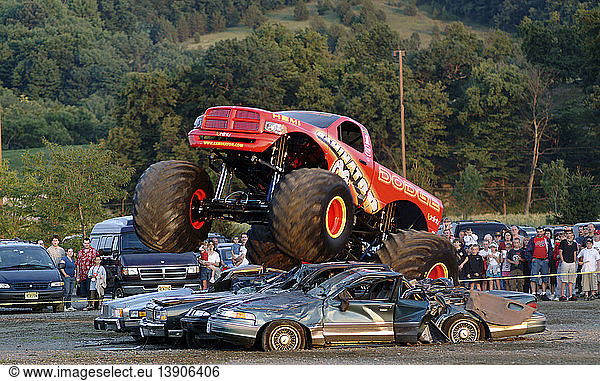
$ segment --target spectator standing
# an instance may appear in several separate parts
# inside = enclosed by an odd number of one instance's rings
[[[519,234],[519,230],[518,226],[514,225],[512,225],[510,230],[512,235],[512,238],[519,238],[522,245],[525,247],[525,237]]]
[[[567,240],[561,241],[559,248],[559,255],[561,263],[560,265],[559,272],[565,275],[561,275],[561,295],[560,300],[565,301],[568,299],[574,301],[578,299],[573,293],[573,284],[576,280],[576,272],[577,267],[576,260],[578,252],[578,245],[576,241],[574,241],[574,235],[572,230],[567,230]],[[568,298],[565,292],[566,285],[568,288]]]
[[[580,246],[584,245],[584,241],[587,235],[587,226],[579,226],[578,229],[578,236],[575,240]]]
[[[57,265],[61,259],[65,256],[65,250],[60,246],[59,245],[60,241],[60,237],[58,235],[54,235],[52,239],[52,245],[46,249],[47,251],[50,255],[55,265]]]
[[[500,252],[501,258],[502,258],[501,273],[502,274],[501,283],[502,289],[506,290],[510,290],[509,283],[509,279],[503,279],[511,276],[511,263],[507,259],[509,250],[512,249],[512,243],[508,241],[508,246],[505,245],[505,249]]]
[[[464,242],[466,247],[471,246],[477,244],[478,244],[478,237],[477,235],[473,233],[471,228],[467,228],[465,231]]]
[[[247,253],[247,248],[248,234],[246,233],[242,233],[241,236],[241,240],[240,255],[243,259],[243,264],[249,264],[249,263],[246,257]]]
[[[202,244],[199,249],[200,253],[198,260],[199,264],[201,265],[200,272],[201,290],[208,290],[208,281],[210,278],[212,271],[207,268],[205,264],[207,263],[208,259],[208,253],[207,249],[208,245],[213,243],[207,241]]]
[[[522,248],[520,238],[513,238],[513,248],[508,251],[507,258],[508,261],[511,265],[511,277],[517,277],[510,280],[510,290],[515,291],[523,291],[525,282],[523,277],[524,273],[525,254],[525,250]]]
[[[560,273],[560,257],[559,253],[561,240],[562,240],[560,235],[556,235],[554,239],[553,259],[551,261],[551,273],[556,274]],[[552,290],[551,289],[553,295],[552,300],[559,300],[561,291],[562,284],[561,280],[561,276],[556,275],[551,277],[550,281]],[[553,285],[552,279],[556,280]],[[552,273],[552,267],[555,270]]]
[[[582,276],[582,289],[585,294],[586,300],[590,301],[594,293],[598,290],[596,276],[595,272],[597,272],[600,265],[600,255],[597,250],[593,248],[593,240],[588,238],[586,242],[586,247],[579,252],[578,261],[581,266]]]
[[[546,293],[546,286],[548,282],[549,263],[552,256],[553,251],[551,242],[545,234],[544,230],[541,226],[536,229],[536,236],[529,241],[526,251],[526,260],[531,262],[531,280],[530,284],[532,293],[538,296],[542,300],[550,300]],[[540,278],[534,278],[533,276],[537,276],[539,273],[543,276]],[[541,292],[539,289],[539,281],[541,278]]]
[[[487,267],[486,274],[489,279],[489,290],[500,290],[501,286],[500,282],[502,258],[500,252],[496,249],[498,249],[498,245],[493,241],[490,245],[490,251],[487,257]]]
[[[64,293],[65,311],[72,311],[76,310],[72,307],[71,300],[72,296],[75,289],[76,279],[75,281],[76,269],[76,264],[74,258],[74,252],[72,248],[68,248],[64,257],[59,260],[58,267],[60,272],[63,278],[64,286]]]
[[[466,273],[467,279],[472,280],[469,287],[471,290],[476,288],[477,290],[481,290],[481,281],[484,270],[484,265],[482,257],[479,254],[479,247],[476,243],[469,248],[468,260],[466,264]]]
[[[458,235],[458,239],[460,240],[462,246],[465,247],[465,245],[466,247],[464,238],[465,236],[465,231],[460,231]]]
[[[513,242],[513,237],[511,232],[510,231],[506,231],[502,236],[504,238],[500,241],[499,246],[499,251],[506,250],[506,243],[511,243],[511,247]]]
[[[89,269],[95,264],[95,261],[99,254],[95,248],[91,247],[91,243],[89,238],[85,238],[83,241],[83,248],[77,253],[76,264],[76,279],[81,290],[81,296],[88,299],[87,307],[89,310],[92,306],[90,291],[90,280],[88,276]]]
[[[595,230],[594,233],[592,240],[592,245],[600,254],[600,230]]]
[[[488,261],[489,255],[491,252],[490,246],[491,240],[487,240],[485,236],[483,242],[482,247],[479,251],[479,255],[482,257],[484,266],[484,270],[482,274],[482,289],[483,291],[487,291],[487,281],[485,280],[488,276],[487,272],[488,266]]]
[[[468,256],[461,242],[457,237],[453,241],[453,245],[456,251],[459,267],[459,279],[464,280],[462,279],[466,279],[466,277],[465,266],[468,260]]]
[[[42,239],[38,239],[37,242],[37,244],[43,247],[44,247],[44,241]]]
[[[452,222],[451,219],[449,217],[445,217],[442,222],[442,231],[446,230],[450,230],[451,232],[452,224],[451,226]]]
[[[451,243],[453,241],[453,237],[450,229],[445,229],[444,231],[443,229],[442,235],[448,239]]]
[[[206,268],[205,275],[208,270],[208,277],[210,283],[214,283],[218,275],[220,262],[220,257],[218,251],[215,250],[214,244],[211,240],[207,244],[207,259],[204,261],[202,261],[202,265]],[[206,275],[202,279],[204,284],[205,279]]]
[[[88,271],[88,277],[90,281],[90,298],[92,301],[92,306],[85,307],[84,310],[99,309],[102,304],[103,297],[107,282],[107,276],[105,268],[101,264],[101,257],[97,255],[95,259],[95,263]]]

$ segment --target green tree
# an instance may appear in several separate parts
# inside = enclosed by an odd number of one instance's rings
[[[304,0],[298,0],[294,9],[294,19],[298,21],[303,21],[308,20],[308,19],[310,15],[308,8]]]
[[[469,164],[460,174],[459,178],[454,185],[453,195],[456,199],[459,210],[461,210],[463,219],[467,219],[469,215],[471,215],[475,209],[478,201],[480,200],[480,193],[483,182],[483,177],[477,169],[473,165]]]
[[[559,223],[572,224],[583,221],[597,221],[600,216],[600,190],[595,183],[594,177],[577,172],[570,174],[568,179],[569,187],[569,194],[564,200],[561,206],[561,211],[559,217]]]
[[[541,165],[540,170],[542,176],[540,180],[540,183],[548,199],[548,209],[551,211],[553,220],[558,220],[560,215],[562,214],[562,207],[568,195],[568,180],[570,176],[568,168],[566,168],[563,160],[558,160],[547,164],[545,163]]]
[[[53,232],[62,235],[79,231],[84,237],[88,235],[93,224],[106,218],[107,213],[102,204],[114,200],[120,200],[126,196],[125,187],[130,180],[133,170],[119,163],[114,152],[110,151],[104,144],[91,144],[87,146],[78,146],[64,147],[45,141],[46,150],[35,154],[27,153],[23,155],[23,175],[31,185],[30,196],[23,201],[30,204],[39,222],[39,227],[48,232]]]

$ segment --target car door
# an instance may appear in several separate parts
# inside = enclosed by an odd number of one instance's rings
[[[395,283],[395,279],[372,279],[349,286],[334,295],[327,298],[324,303],[323,324],[323,333],[326,344],[371,343],[375,342],[384,343],[394,342],[394,311],[395,305],[392,299]],[[347,303],[344,309],[342,303]]]

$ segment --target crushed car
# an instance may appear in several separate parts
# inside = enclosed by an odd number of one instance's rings
[[[350,269],[323,282],[307,292],[300,290],[276,294],[264,294],[260,297],[223,304],[208,318],[207,332],[228,342],[245,346],[258,346],[267,351],[288,351],[320,346],[358,344],[428,343],[443,342],[469,342],[543,332],[546,324],[546,316],[536,311],[534,297],[527,294],[503,292],[509,298],[479,291],[473,291],[453,286],[450,280],[426,280],[411,284],[402,274],[391,271],[375,271],[367,269]]]
[[[272,283],[266,284],[258,283],[239,290],[235,293],[229,292],[221,292],[206,294],[199,297],[194,295],[168,298],[156,298],[147,305],[145,317],[140,323],[140,334],[144,337],[175,339],[170,341],[176,344],[182,343],[184,337],[188,346],[195,347],[202,346],[200,342],[217,338],[213,337],[204,337],[205,327],[199,332],[185,328],[191,326],[197,327],[206,324],[209,312],[215,310],[221,304],[235,300],[249,299],[264,293],[276,293],[295,290],[308,290],[320,283],[350,268],[362,267],[377,270],[390,270],[387,265],[374,263],[352,262],[332,262],[320,264],[304,264],[277,278],[271,278]],[[205,309],[201,316],[193,316],[201,318],[201,322],[188,322],[184,325],[181,318],[188,317],[187,313],[194,307],[199,305]]]

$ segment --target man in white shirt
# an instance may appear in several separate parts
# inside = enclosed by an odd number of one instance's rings
[[[478,243],[478,236],[472,232],[472,229],[468,227],[465,231],[464,241],[465,245],[466,246],[470,246]]]

